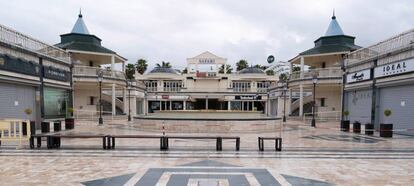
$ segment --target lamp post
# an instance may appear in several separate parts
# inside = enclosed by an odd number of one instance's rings
[[[101,69],[98,73],[99,90],[99,125],[102,125],[103,124],[102,111],[102,89],[103,73]]]
[[[130,95],[131,85],[131,81],[128,81],[127,79],[127,83],[126,86],[127,84],[128,94],[128,110],[129,108],[128,113],[128,121],[131,121],[131,109],[130,102],[131,98]]]
[[[316,86],[318,79],[317,80],[317,75],[314,75],[312,79],[313,85],[313,103],[312,118],[311,126],[314,127],[316,127],[315,115],[316,105]]]
[[[286,97],[287,87],[287,83],[286,83],[283,90],[284,105],[283,112],[283,122],[286,122]]]

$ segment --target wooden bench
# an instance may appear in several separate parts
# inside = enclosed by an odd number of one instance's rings
[[[97,138],[101,138],[102,140],[102,145],[103,149],[109,149],[110,145],[110,138],[106,135],[100,134],[82,135],[78,134],[74,135],[51,134],[35,134],[37,135],[32,135],[30,139],[30,148],[34,149],[34,142],[36,138],[37,140],[37,148],[40,148],[42,144],[41,143],[42,138],[46,138],[47,140],[47,148],[49,149],[56,148],[60,148],[61,144],[61,138],[80,138],[84,139]]]
[[[264,151],[264,140],[275,140],[275,150],[277,151],[281,151],[282,149],[282,138],[278,137],[258,137],[258,141],[259,149],[260,151]]]
[[[171,139],[215,139],[216,141],[216,149],[217,151],[221,151],[222,149],[222,140],[236,140],[236,151],[239,151],[240,149],[240,137],[236,136],[176,136],[166,135],[168,136],[163,136],[163,139],[161,139],[161,150],[168,150],[169,146],[169,144],[168,140]]]
[[[111,135],[107,137],[111,138],[110,139],[108,145],[110,149],[114,149],[115,148],[115,144],[116,138],[120,138],[139,139],[155,139],[159,138],[160,140],[160,147],[162,150],[163,144],[163,136],[161,135]]]

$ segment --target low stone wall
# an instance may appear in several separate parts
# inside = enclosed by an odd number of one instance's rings
[[[241,132],[239,133],[248,132],[262,132],[279,131],[280,127],[280,119],[259,119],[255,120],[251,119],[247,120],[202,120],[198,119],[194,120],[188,119],[184,120],[180,119],[165,119],[135,118],[133,123],[133,127],[139,129],[143,131],[157,131],[161,132],[164,126],[166,132],[172,132],[195,133],[205,133],[212,132],[216,133]]]

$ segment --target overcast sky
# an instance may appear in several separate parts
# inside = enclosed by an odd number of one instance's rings
[[[157,0],[138,1],[134,0],[90,0],[86,1],[74,0],[69,1],[59,0],[0,0],[0,23],[48,43],[55,44],[60,41],[59,35],[70,32],[77,18],[78,13],[81,6],[84,20],[91,34],[101,37],[104,46],[115,51],[120,55],[126,57],[132,64],[139,58],[144,58],[148,60],[151,66],[162,61],[170,61],[176,69],[186,66],[186,58],[195,56],[205,51],[211,51],[219,56],[227,58],[229,63],[233,65],[240,59],[245,59],[254,64],[266,64],[266,59],[269,54],[275,55],[276,60],[286,61],[294,57],[299,53],[314,46],[312,42],[324,34],[330,21],[334,7],[337,19],[346,35],[356,36],[356,45],[367,46],[375,43],[404,31],[414,28],[414,0],[304,0],[300,1],[288,0]]]

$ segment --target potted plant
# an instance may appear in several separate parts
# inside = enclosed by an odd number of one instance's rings
[[[360,133],[361,131],[361,123],[358,121],[354,121],[353,126],[353,132],[356,133]]]
[[[32,114],[32,110],[30,108],[26,108],[25,110],[24,108],[24,112],[27,116],[26,117],[27,120],[30,120],[30,115]],[[23,135],[27,135],[27,124],[26,122],[22,122],[22,131]],[[30,123],[32,123],[31,120]]]
[[[341,121],[341,131],[343,131],[348,132],[350,127],[350,121],[348,119],[348,115],[350,114],[349,111],[347,111],[347,110],[343,112],[344,119],[342,120]]]
[[[387,123],[381,123],[380,126],[380,137],[384,137],[391,138],[393,134],[393,124]],[[385,109],[383,113],[384,113],[385,118],[384,119],[385,122],[387,118],[392,115],[392,111],[389,109]]]
[[[67,111],[68,113],[66,118],[65,119],[65,128],[66,130],[70,129],[74,129],[74,126],[75,122],[73,116],[74,109],[72,108],[68,108]]]

